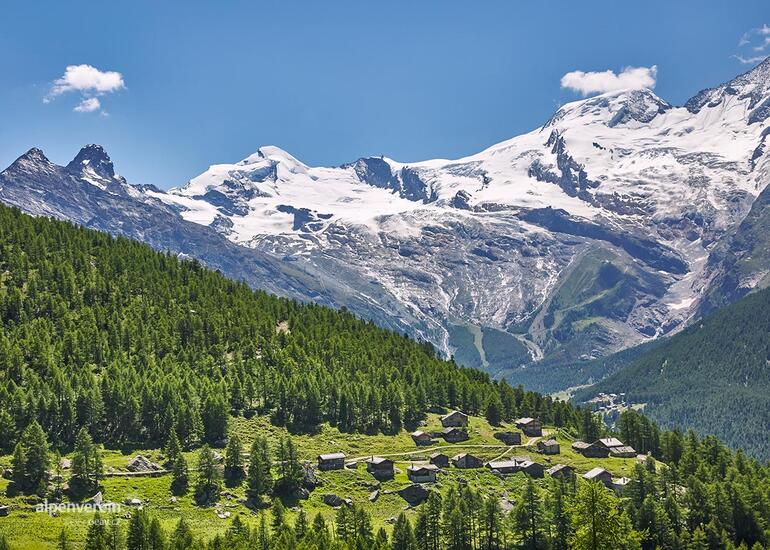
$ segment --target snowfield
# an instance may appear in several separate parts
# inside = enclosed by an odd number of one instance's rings
[[[679,329],[696,311],[714,273],[709,254],[743,220],[770,179],[765,143],[770,113],[770,61],[718,87],[700,92],[683,106],[672,106],[649,90],[623,90],[565,104],[543,126],[465,158],[404,164],[386,157],[363,158],[339,167],[310,167],[280,148],[266,145],[238,163],[214,165],[185,184],[169,191],[128,185],[96,151],[81,153],[66,169],[69,175],[89,184],[91,193],[106,193],[165,212],[216,233],[241,249],[254,251],[288,265],[303,283],[274,291],[335,306],[347,306],[363,316],[433,342],[443,352],[472,365],[500,371],[553,355],[565,361],[600,356]],[[67,217],[66,208],[25,204],[18,193],[0,193],[2,199],[33,212]],[[6,182],[28,180],[29,159],[4,171]],[[208,262],[214,252],[197,249],[193,241],[184,251]],[[118,218],[107,229],[126,233]],[[233,272],[249,271],[246,262]],[[266,286],[256,277],[251,284]]]

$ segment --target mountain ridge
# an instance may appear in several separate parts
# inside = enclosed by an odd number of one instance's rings
[[[276,146],[266,146],[237,163],[214,165],[184,185],[166,191],[116,180],[108,170],[94,178],[82,173],[66,176],[91,180],[91,203],[125,201],[133,222],[148,214],[189,233],[185,244],[172,235],[151,244],[196,256],[229,274],[270,291],[350,309],[368,319],[434,343],[443,354],[459,353],[470,363],[483,364],[487,355],[497,359],[485,369],[516,379],[518,368],[541,358],[560,357],[566,362],[596,358],[675,331],[700,314],[703,296],[712,293],[718,273],[715,251],[745,218],[765,186],[770,170],[764,151],[765,100],[770,97],[769,61],[722,85],[702,91],[678,108],[647,90],[629,90],[594,96],[562,106],[542,127],[461,159],[402,163],[386,157],[365,157],[338,167],[310,167]],[[142,239],[148,238],[113,209],[86,219],[77,204],[82,194],[39,197],[24,189],[24,178],[3,171],[0,199],[35,214],[53,215]],[[229,262],[215,260],[215,241],[233,252]],[[255,256],[272,268],[249,275]],[[483,338],[471,337],[477,330],[496,335],[486,350]],[[49,177],[64,177],[47,166]],[[196,246],[196,238],[209,244]]]

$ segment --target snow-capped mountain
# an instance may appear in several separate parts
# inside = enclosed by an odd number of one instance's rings
[[[86,146],[66,168],[55,167],[37,150],[30,151],[0,175],[0,199],[36,214],[52,215],[123,234],[196,257],[254,285],[291,296],[349,308],[385,326],[407,331],[431,342],[464,363],[497,372],[542,359],[570,361],[599,356],[674,331],[700,310],[703,295],[713,294],[713,282],[731,269],[719,259],[767,183],[769,167],[765,144],[770,106],[770,60],[722,86],[700,92],[682,107],[672,106],[649,90],[630,90],[601,95],[564,105],[541,127],[466,158],[404,164],[389,158],[364,158],[339,167],[310,167],[278,147],[264,147],[238,163],[214,165],[184,185],[165,192],[153,187],[132,187],[117,175],[99,146]],[[156,217],[189,233],[182,239],[169,234],[163,241],[150,237]],[[745,274],[735,288],[749,290],[768,272]],[[227,244],[228,261],[217,260],[216,239]],[[70,184],[49,185],[57,177]]]

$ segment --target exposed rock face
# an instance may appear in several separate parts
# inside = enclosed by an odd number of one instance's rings
[[[758,231],[765,219],[765,186],[770,180],[765,123],[770,111],[770,60],[742,76],[696,95],[682,107],[672,106],[648,90],[615,92],[567,104],[540,128],[466,158],[404,164],[385,157],[363,158],[340,167],[309,167],[277,147],[264,147],[239,163],[215,165],[183,186],[166,192],[151,186],[132,187],[116,174],[110,158],[99,146],[86,146],[66,168],[54,165],[37,148],[29,151],[0,174],[0,199],[36,215],[49,215],[144,241],[158,248],[198,259],[232,277],[274,293],[351,310],[386,327],[424,339],[464,364],[507,375],[515,383],[521,365],[588,360],[676,330],[700,312],[729,301],[766,281],[770,268],[770,255]],[[540,389],[557,389],[559,380],[543,383]]]
[[[159,471],[163,469],[160,465],[156,464],[146,457],[142,455],[138,455],[132,459],[128,461],[127,469],[131,472],[148,472]]]

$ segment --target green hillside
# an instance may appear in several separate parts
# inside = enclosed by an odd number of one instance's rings
[[[158,253],[138,243],[46,219],[36,219],[5,207],[0,208],[0,414],[12,420],[0,424],[8,433],[0,433],[1,450],[11,451],[21,429],[35,417],[55,446],[71,446],[79,427],[86,427],[98,441],[111,445],[162,443],[174,425],[184,446],[224,439],[224,420],[231,411],[239,415],[270,414],[276,425],[308,431],[325,420],[349,432],[394,432],[417,423],[431,407],[459,407],[472,414],[483,412],[491,399],[501,404],[504,419],[526,414],[553,418],[552,400],[490,381],[489,376],[438,358],[431,347],[362,321],[347,312],[281,299],[247,288],[193,262]]]
[[[764,289],[714,313],[651,349],[611,376],[594,386],[582,390],[574,396],[577,401],[585,400],[600,392],[626,392],[631,402],[645,404],[645,413],[664,425],[691,427],[704,434],[713,434],[732,445],[764,459],[770,458],[770,353],[770,291]]]
[[[437,357],[431,347],[362,321],[349,313],[280,299],[248,288],[194,262],[181,260],[132,242],[0,206],[0,549],[197,550],[356,550],[599,549],[762,548],[770,541],[770,468],[722,445],[716,438],[660,429],[646,417],[629,410],[621,415],[617,431],[610,433],[590,411],[500,382]],[[414,488],[405,476],[409,465],[424,465],[437,450],[449,456],[470,452],[483,461],[514,458],[534,466],[569,465],[576,473],[563,479],[443,465],[436,480]],[[452,407],[470,414],[466,441],[416,446],[408,431],[440,432],[439,415]],[[612,434],[647,457],[587,458],[570,448],[576,438],[591,441]],[[520,416],[538,417],[544,422],[543,436],[523,437],[521,444],[504,444],[495,433],[518,430],[511,421]],[[309,474],[317,454],[342,451],[347,455],[345,469]],[[392,479],[377,480],[364,465],[373,454],[389,457],[396,467]],[[78,508],[96,497],[123,507],[109,512]],[[553,437],[560,446],[558,455],[539,454],[537,443]],[[580,477],[594,468],[606,468],[606,485]],[[408,501],[399,491],[427,491],[425,501]],[[131,470],[128,463],[142,454],[150,469]],[[51,512],[36,510],[45,501],[69,507]]]

